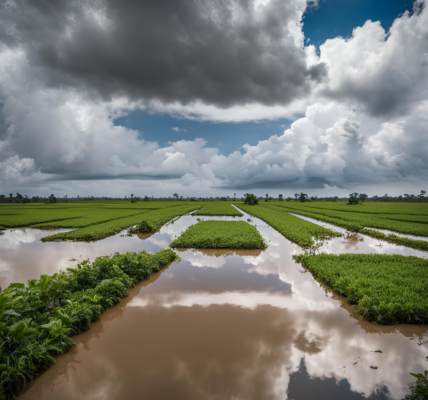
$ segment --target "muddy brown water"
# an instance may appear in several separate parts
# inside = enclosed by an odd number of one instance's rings
[[[413,381],[408,372],[419,372],[428,368],[428,326],[404,325],[384,326],[371,323],[361,318],[344,298],[328,291],[291,258],[300,248],[258,219],[245,215],[234,220],[251,218],[269,245],[266,250],[205,250],[177,249],[181,259],[136,286],[120,304],[107,311],[98,322],[91,324],[91,330],[74,338],[77,347],[57,359],[57,363],[27,387],[19,399],[258,399],[402,399],[407,392],[407,383]],[[164,247],[197,219],[191,216],[184,216],[153,235],[126,237],[118,235],[93,243],[66,242],[42,243],[39,239],[47,233],[35,230],[7,231],[0,238],[0,275],[2,284],[39,277],[43,273],[51,274],[72,265],[83,259],[118,252],[147,250],[155,252]],[[427,253],[356,234],[328,240],[322,250],[337,253],[377,253],[415,255],[426,258]],[[232,220],[226,217],[202,218]]]

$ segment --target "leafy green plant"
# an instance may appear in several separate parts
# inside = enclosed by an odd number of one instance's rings
[[[116,253],[112,256],[99,257],[91,263],[87,260],[68,270],[51,276],[45,275],[29,281],[27,286],[21,283],[12,284],[0,293],[0,398],[13,399],[27,383],[54,363],[54,356],[65,353],[75,345],[71,337],[89,329],[90,323],[99,319],[104,311],[120,301],[139,280],[144,279],[176,259],[177,255],[172,250],[166,249],[152,255],[145,252],[120,254]]]
[[[426,369],[423,374],[421,373],[417,374],[411,373],[411,375],[416,378],[416,382],[409,384],[409,388],[411,392],[411,394],[405,396],[405,400],[424,400],[428,399],[428,372]]]

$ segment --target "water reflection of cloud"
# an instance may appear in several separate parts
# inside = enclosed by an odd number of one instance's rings
[[[22,244],[28,243],[32,243],[36,241],[36,237],[35,233],[27,230],[15,229],[17,230],[10,230],[6,231],[3,235],[0,235],[0,248],[7,249],[16,249]]]

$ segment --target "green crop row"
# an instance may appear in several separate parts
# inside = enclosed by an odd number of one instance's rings
[[[349,302],[356,305],[359,313],[368,317],[370,321],[384,324],[409,323],[424,324],[428,322],[428,260],[421,258],[397,255],[351,254],[333,255],[324,253],[316,256],[304,256],[300,258],[304,266],[308,268],[317,278],[328,285],[336,292],[347,297]]]
[[[89,215],[84,217],[80,217],[71,219],[51,222],[47,222],[40,224],[32,225],[33,228],[39,228],[43,229],[50,228],[82,228],[106,222],[115,220],[126,217],[130,217],[134,215],[140,215],[147,212],[150,212],[150,210],[138,209],[134,210],[117,210],[95,214]]]
[[[338,226],[354,232],[359,232],[375,238],[381,239],[394,244],[410,247],[421,250],[428,251],[428,241],[401,237],[397,235],[392,234],[388,234],[388,235],[378,231],[368,229],[364,229],[364,226],[358,223],[346,221],[342,219],[334,218],[329,217],[321,214],[317,214],[310,212],[294,209],[288,209],[287,211],[312,218]],[[268,206],[271,207],[276,207],[274,206]]]
[[[154,211],[147,214],[141,219],[136,227],[129,230],[130,233],[153,233],[158,231],[163,225],[171,220],[176,217],[181,216],[197,209],[201,206],[193,204],[194,205],[188,205],[163,209]]]
[[[309,208],[314,209],[357,213],[368,214],[388,214],[423,215],[428,216],[428,203],[422,203],[418,204],[412,203],[399,203],[377,202],[367,202],[354,205],[348,205],[347,202],[318,202],[320,201],[304,203],[291,201],[289,202],[271,202],[271,204],[277,204]]]
[[[411,239],[411,238],[402,237],[392,234],[387,234],[374,230],[366,229],[362,229],[360,232],[369,236],[379,239],[392,243],[421,250],[428,251],[428,241]]]
[[[303,206],[286,205],[288,204],[277,207],[285,210],[298,213],[309,212],[318,215],[317,219],[328,221],[323,217],[332,218],[338,220],[342,220],[362,226],[362,228],[367,227],[390,230],[401,233],[423,236],[428,236],[428,225],[420,223],[399,221],[367,214],[337,211],[331,210],[309,209]]]
[[[197,248],[220,249],[226,248],[231,249],[262,249],[266,247],[266,243],[256,228],[244,221],[204,221],[191,226],[180,236],[169,245],[174,248]]]
[[[211,202],[213,203],[203,204],[202,209],[195,212],[193,215],[219,216],[243,216],[243,214],[241,213],[229,203]]]
[[[128,295],[130,289],[137,282],[148,277],[178,258],[172,250],[165,249],[152,256],[145,252],[99,257],[92,264],[88,261],[81,262],[78,266],[52,276],[42,275],[39,280],[30,280],[27,287],[23,284],[13,284],[0,293],[0,399],[13,399],[23,389],[24,385],[55,363],[54,357],[66,352],[76,344],[69,338],[89,329],[90,323],[99,319],[102,313]]]
[[[45,242],[48,241],[60,241],[64,240],[83,241],[90,241],[102,239],[115,234],[133,225],[136,225],[142,218],[143,214],[138,214],[133,216],[117,219],[103,223],[67,232],[63,232],[43,237],[41,240]]]
[[[242,210],[264,221],[290,240],[295,242],[304,248],[312,246],[314,242],[313,238],[320,239],[337,236],[340,236],[341,234],[331,230],[301,219],[281,211],[268,207],[257,205],[244,205],[240,203],[235,204]]]

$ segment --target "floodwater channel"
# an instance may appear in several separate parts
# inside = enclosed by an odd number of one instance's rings
[[[98,322],[92,323],[90,331],[75,337],[76,347],[57,359],[57,363],[27,387],[19,399],[199,399],[291,399],[402,399],[407,392],[407,383],[413,380],[409,373],[428,369],[428,325],[376,325],[360,317],[345,299],[324,288],[310,273],[294,262],[292,255],[302,252],[301,248],[288,240],[261,220],[244,213],[243,217],[199,217],[204,220],[251,220],[266,240],[268,248],[264,250],[212,250],[178,249],[181,261],[173,263],[147,280],[139,283],[121,303],[107,311]],[[94,243],[73,242],[43,243],[38,239],[50,233],[31,229],[7,231],[0,238],[0,274],[2,285],[12,282],[21,282],[74,265],[80,260],[117,252],[146,250],[152,252],[168,247],[169,243],[189,226],[197,222],[195,216],[187,215],[165,226],[156,234],[127,237],[119,234]],[[325,242],[321,250],[334,253],[376,253],[414,255],[426,258],[427,253],[356,234],[347,234]]]

